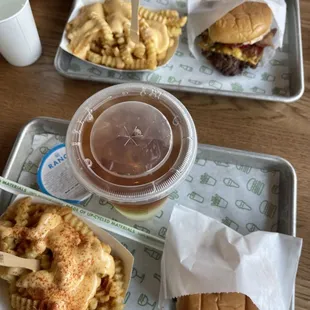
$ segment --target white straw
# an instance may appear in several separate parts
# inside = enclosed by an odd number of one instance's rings
[[[162,239],[129,226],[95,213],[82,208],[78,206],[67,203],[63,201],[22,185],[10,180],[4,178],[0,176],[0,189],[11,193],[15,195],[27,195],[44,199],[54,203],[72,208],[75,214],[84,217],[93,222],[98,226],[110,232],[115,233],[122,236],[158,250],[162,251],[164,246],[164,240]]]

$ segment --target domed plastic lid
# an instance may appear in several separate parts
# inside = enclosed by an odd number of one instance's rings
[[[195,161],[197,149],[197,136],[195,126],[190,114],[181,102],[175,97],[166,91],[149,84],[132,83],[115,85],[97,93],[85,101],[76,112],[71,121],[67,132],[66,143],[68,160],[76,178],[88,191],[106,199],[117,205],[125,205],[132,206],[148,204],[167,197],[187,176]]]
[[[99,117],[95,122],[91,132],[90,142],[92,154],[99,165],[110,174],[127,178],[134,178],[144,176],[158,169],[165,163],[171,152],[173,136],[171,127],[167,119],[159,110],[152,106],[141,102],[132,101],[119,103],[109,108],[103,113]]]

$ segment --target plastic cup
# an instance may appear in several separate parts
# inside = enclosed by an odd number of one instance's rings
[[[88,191],[106,199],[112,203],[118,211],[128,218],[136,220],[145,220],[157,214],[162,207],[167,197],[187,176],[194,163],[197,149],[197,136],[194,123],[189,113],[179,100],[164,90],[145,84],[123,84],[110,87],[103,90],[86,100],[73,116],[68,129],[66,143],[68,159],[74,174],[77,179]]]
[[[42,47],[30,5],[29,0],[0,0],[0,52],[9,63],[15,66],[27,66],[35,62],[40,56],[42,52]]]

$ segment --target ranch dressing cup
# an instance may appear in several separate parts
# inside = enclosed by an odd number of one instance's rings
[[[91,192],[110,201],[119,212],[128,218],[136,220],[146,220],[156,215],[163,205],[168,195],[184,180],[191,169],[196,156],[197,146],[197,136],[194,123],[189,113],[179,100],[167,92],[151,85],[133,83],[117,85],[105,89],[97,93],[84,102],[72,118],[68,129],[66,141],[67,154],[69,163],[78,182]]]

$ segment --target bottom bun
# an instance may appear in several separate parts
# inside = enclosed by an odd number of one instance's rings
[[[238,293],[215,293],[213,294],[199,294],[184,296],[177,299],[177,310],[258,310],[258,309],[251,300],[250,298],[245,295]]]

